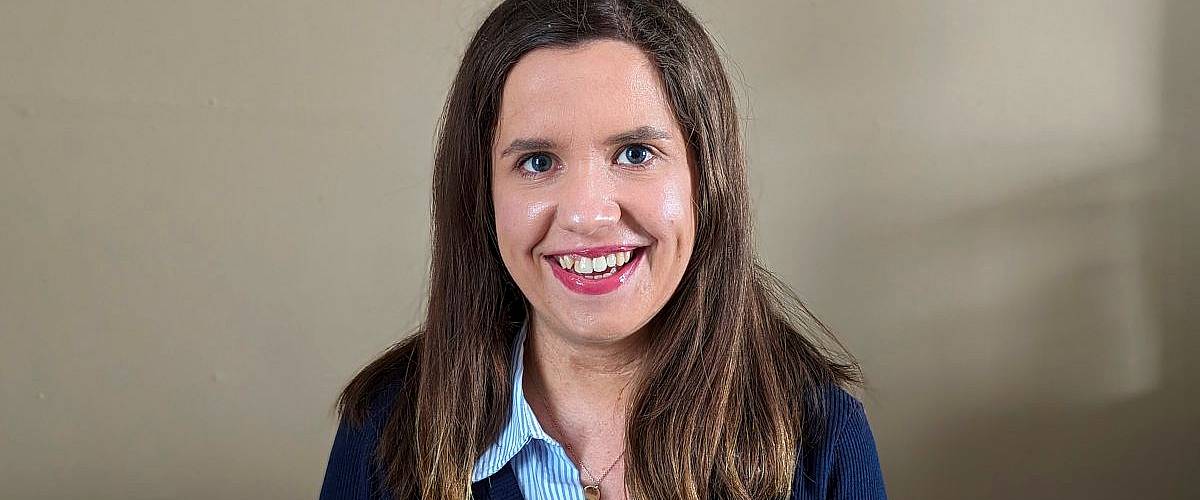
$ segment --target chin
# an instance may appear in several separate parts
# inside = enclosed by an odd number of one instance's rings
[[[625,339],[635,334],[641,329],[645,322],[622,321],[609,321],[599,320],[596,316],[584,313],[566,319],[565,325],[570,334],[582,340],[598,342],[610,342]]]

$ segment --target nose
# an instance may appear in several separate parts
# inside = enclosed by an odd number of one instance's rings
[[[566,230],[584,236],[591,236],[616,225],[621,215],[619,206],[616,200],[617,186],[614,177],[607,171],[607,165],[590,162],[586,166],[569,170],[560,180],[557,223]]]

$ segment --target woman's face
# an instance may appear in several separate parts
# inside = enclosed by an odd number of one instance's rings
[[[571,49],[545,48],[529,52],[513,67],[504,85],[499,123],[492,149],[492,186],[498,242],[503,262],[531,304],[537,328],[549,328],[576,341],[604,342],[625,338],[641,330],[665,304],[675,290],[688,263],[695,237],[692,163],[686,141],[670,107],[655,66],[641,50],[629,43],[608,40],[589,42]]]

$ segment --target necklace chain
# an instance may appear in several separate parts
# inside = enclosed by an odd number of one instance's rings
[[[599,500],[601,497],[600,485],[609,474],[622,459],[625,456],[627,449],[622,445],[622,451],[612,463],[606,468],[598,479],[594,475],[583,461],[581,456],[578,457],[577,461],[591,481],[591,485],[585,485],[584,489],[585,497],[591,500]],[[575,449],[570,443],[566,442],[566,435],[562,426],[554,415],[549,405],[543,402],[539,402],[558,434],[564,438],[561,443],[569,458],[575,453]],[[624,393],[624,387],[621,392]]]
[[[599,487],[602,482],[622,459],[626,451],[623,446],[622,451],[609,467],[603,473],[597,480],[583,461],[581,456],[578,459],[579,463],[591,480],[592,486]],[[561,425],[553,415],[548,415],[559,434],[565,438],[565,432],[563,432]],[[562,443],[569,454],[574,454],[574,448],[564,439]]]

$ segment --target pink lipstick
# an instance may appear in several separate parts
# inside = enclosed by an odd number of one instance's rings
[[[611,293],[628,281],[642,260],[645,247],[619,246],[593,247],[558,253],[556,256],[546,255],[546,260],[554,275],[568,290],[585,295],[599,295]],[[573,270],[564,269],[557,260],[560,256],[567,255],[586,258],[596,258],[624,251],[630,251],[629,260],[606,273],[600,273],[599,277],[585,273],[578,273]]]

